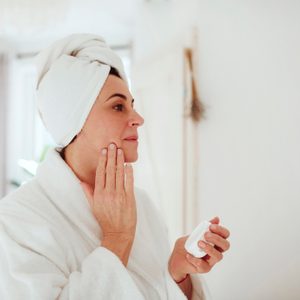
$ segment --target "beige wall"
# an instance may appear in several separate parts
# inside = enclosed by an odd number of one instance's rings
[[[198,184],[200,208],[199,212],[199,220],[208,219],[216,215],[220,216],[222,224],[231,230],[231,249],[224,255],[224,259],[205,277],[214,300],[242,300],[299,299],[300,287],[297,281],[300,275],[300,260],[298,256],[300,241],[299,229],[300,193],[300,89],[299,85],[300,55],[300,23],[299,19],[300,3],[296,1],[240,1],[179,1],[153,4],[142,7],[136,34],[136,56],[138,60],[157,51],[169,40],[183,38],[189,27],[195,22],[199,30],[199,88],[202,99],[207,107],[207,119],[200,125],[200,164]]]
[[[123,7],[112,6],[108,12],[104,7],[98,11],[99,4],[98,0],[90,0],[83,3],[75,0],[63,23],[35,33],[29,45],[30,35],[16,33],[13,39],[18,39],[22,51],[33,51],[47,44],[43,39],[58,37],[71,32],[82,31],[103,34],[111,44],[128,43],[134,31],[134,56],[137,61],[153,54],[170,41],[183,41],[193,25],[198,26],[199,36],[199,88],[201,97],[207,108],[207,119],[200,125],[199,140],[201,150],[198,177],[199,211],[199,221],[219,215],[222,224],[231,230],[231,250],[224,254],[224,259],[208,274],[204,275],[214,300],[293,300],[299,298],[300,287],[296,279],[300,277],[300,262],[298,255],[300,244],[300,236],[297,230],[300,226],[298,214],[300,210],[300,155],[300,90],[299,85],[300,55],[300,23],[299,18],[300,2],[289,0],[225,0],[122,1]],[[132,15],[131,8],[137,13]],[[0,33],[9,33],[9,29]]]

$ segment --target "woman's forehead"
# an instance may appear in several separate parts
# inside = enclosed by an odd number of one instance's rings
[[[106,102],[112,95],[117,94],[122,95],[131,101],[133,97],[132,96],[126,84],[122,79],[118,77],[113,75],[109,75],[99,94],[99,97],[102,102]]]

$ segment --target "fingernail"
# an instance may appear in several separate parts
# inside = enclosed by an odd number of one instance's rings
[[[105,155],[106,155],[107,151],[107,149],[105,148],[102,149],[102,154]]]
[[[109,145],[109,147],[112,151],[115,147],[115,146],[113,143]]]
[[[118,152],[117,150],[118,155],[121,155],[122,153],[122,149],[118,149]]]
[[[201,248],[205,248],[206,246],[207,245],[203,242],[201,241],[200,240],[199,245]]]
[[[214,230],[215,229],[217,229],[217,225],[214,224],[209,227]]]

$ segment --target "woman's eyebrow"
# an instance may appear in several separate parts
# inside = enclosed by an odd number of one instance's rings
[[[116,93],[112,95],[107,99],[106,100],[105,102],[109,100],[111,98],[115,97],[119,97],[125,100],[126,102],[127,100],[127,98],[124,94]],[[132,104],[134,101],[134,99],[132,99]]]

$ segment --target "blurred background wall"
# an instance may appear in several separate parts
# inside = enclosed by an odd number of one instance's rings
[[[298,215],[300,210],[300,73],[300,2],[295,0],[235,0],[217,1],[199,0],[179,1],[172,0],[70,1],[8,1],[0,0],[0,167],[0,191],[3,196],[31,177],[52,142],[39,121],[34,106],[34,89],[35,71],[33,61],[34,55],[53,41],[70,33],[87,32],[100,34],[121,56],[126,66],[136,106],[146,120],[140,131],[139,159],[134,165],[137,185],[145,189],[162,213],[168,225],[171,244],[179,236],[187,234],[202,220],[220,216],[221,224],[230,230],[230,249],[212,271],[204,275],[213,300],[293,300],[299,299],[300,260],[298,256],[300,219]],[[187,70],[183,51],[187,46],[194,50],[194,70],[199,96],[205,108],[205,117],[196,125],[184,119],[184,103],[191,89],[186,83]]]

